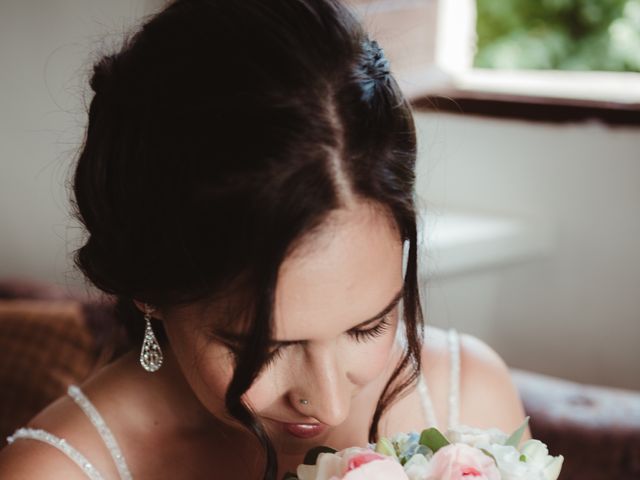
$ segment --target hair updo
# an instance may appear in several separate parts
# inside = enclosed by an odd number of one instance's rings
[[[154,16],[126,40],[119,51],[103,57],[95,64],[90,84],[95,93],[90,105],[85,141],[79,155],[73,183],[76,211],[88,234],[85,244],[75,253],[76,264],[95,286],[118,299],[119,315],[134,340],[141,340],[144,323],[133,299],[161,307],[217,297],[231,291],[243,293],[242,305],[248,312],[248,342],[236,358],[236,367],[225,399],[226,409],[259,439],[266,453],[265,478],[274,479],[278,460],[263,427],[241,399],[263,367],[268,353],[277,276],[281,263],[300,241],[352,197],[361,199],[383,208],[392,217],[403,240],[409,245],[402,307],[408,347],[380,397],[369,431],[370,442],[376,440],[378,420],[393,400],[416,380],[419,371],[422,321],[417,279],[417,247],[414,196],[416,137],[411,109],[391,73],[380,45],[369,39],[351,11],[338,0],[177,0]]]

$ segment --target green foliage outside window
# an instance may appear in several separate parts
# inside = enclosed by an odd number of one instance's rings
[[[633,71],[640,72],[640,0],[477,0],[477,30],[478,40],[474,66],[481,68]]]

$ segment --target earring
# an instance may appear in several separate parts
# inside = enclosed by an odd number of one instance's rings
[[[163,360],[163,355],[159,344],[152,329],[151,322],[151,313],[155,310],[148,305],[144,303],[145,310],[144,317],[146,324],[143,343],[140,354],[140,364],[147,372],[155,372],[161,367]]]
[[[299,399],[299,403],[303,405],[307,405],[309,404],[309,400],[305,399]]]

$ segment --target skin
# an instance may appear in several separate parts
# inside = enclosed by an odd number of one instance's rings
[[[376,317],[396,296],[402,285],[402,242],[392,222],[381,210],[362,202],[334,212],[321,230],[301,244],[282,264],[276,291],[274,339],[280,342],[301,342],[280,347],[280,355],[264,369],[244,397],[267,430],[279,455],[279,479],[285,471],[293,471],[309,447],[323,443],[339,449],[354,445],[365,445],[370,421],[378,399],[401,353],[394,339],[398,323],[398,309],[362,327],[362,322]],[[150,375],[137,364],[137,352],[129,353],[100,371],[81,387],[96,406],[118,440],[135,478],[176,479],[221,478],[260,478],[262,463],[256,443],[224,410],[223,397],[234,370],[227,335],[240,333],[228,319],[221,318],[219,306],[202,302],[153,313],[163,321],[169,340],[162,369]],[[461,424],[514,430],[525,416],[503,361],[490,348],[475,338],[462,334],[461,353]],[[31,427],[47,429],[78,447],[108,478],[117,478],[115,467],[94,428],[69,398],[62,397],[29,422]],[[49,446],[31,441],[18,441],[0,453],[0,479],[39,478],[84,478],[82,472],[68,459]],[[448,384],[448,351],[443,330],[429,328],[422,360],[440,425],[446,425]],[[416,389],[393,405],[380,423],[380,434],[422,429],[425,423]],[[277,422],[306,423],[322,422],[330,427],[324,435],[303,441],[284,432]],[[376,337],[355,339],[355,330],[362,331],[380,327]],[[309,405],[300,405],[298,398],[310,399]]]
[[[375,406],[371,394],[381,390],[381,379],[389,378],[389,364],[401,353],[393,339],[398,322],[396,307],[384,319],[375,317],[397,297],[402,287],[402,242],[392,223],[378,209],[363,204],[349,210],[335,212],[325,228],[301,246],[283,264],[279,275],[274,316],[275,326],[274,338],[279,342],[303,341],[299,344],[278,346],[280,355],[265,369],[245,395],[245,400],[264,423],[283,464],[293,470],[309,448],[318,443],[347,446],[345,437],[358,444],[366,443],[367,418],[351,414],[354,404],[366,404],[368,410]],[[235,428],[235,421],[224,414],[224,394],[232,375],[231,358],[220,333],[229,329],[201,319],[215,317],[198,307],[188,306],[161,313],[175,358],[191,390],[205,408],[204,418],[212,413],[230,428]],[[282,431],[279,422],[296,423],[323,423],[332,428],[326,435],[303,441]],[[360,332],[377,330],[377,337],[356,337],[355,328]],[[299,398],[311,399],[311,404],[305,407],[298,402]],[[366,326],[356,327],[369,319],[375,320]]]

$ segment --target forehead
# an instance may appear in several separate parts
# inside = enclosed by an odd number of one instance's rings
[[[360,204],[352,208],[335,211],[324,225],[320,228],[283,262],[280,270],[276,292],[276,302],[274,314],[274,338],[281,341],[289,340],[330,338],[374,316],[387,306],[402,286],[402,241],[393,221],[387,214],[366,204]]]

